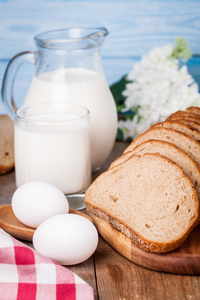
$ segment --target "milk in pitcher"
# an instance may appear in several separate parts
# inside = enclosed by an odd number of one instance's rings
[[[93,170],[101,166],[107,158],[113,147],[117,130],[117,114],[115,104],[106,82],[105,77],[93,71],[79,68],[72,68],[70,69],[59,69],[49,72],[44,73],[33,78],[30,88],[25,99],[24,105],[30,105],[35,103],[54,102],[63,102],[82,105],[89,109],[90,113],[91,135],[91,144],[92,166]]]

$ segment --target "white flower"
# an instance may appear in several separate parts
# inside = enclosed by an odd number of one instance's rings
[[[123,131],[124,139],[133,138],[145,131],[152,125],[157,122],[163,122],[169,115],[178,110],[184,110],[190,106],[200,106],[200,95],[198,91],[198,86],[192,77],[188,72],[187,68],[184,64],[180,69],[178,59],[172,57],[173,49],[174,49],[172,45],[167,45],[160,48],[156,48],[151,51],[148,56],[142,57],[141,61],[134,64],[134,66],[127,76],[127,80],[131,83],[127,83],[126,88],[123,92],[123,94],[126,98],[125,103],[125,107],[122,111],[124,112],[138,108],[139,120],[137,115],[134,116],[132,120],[120,120],[118,126]]]

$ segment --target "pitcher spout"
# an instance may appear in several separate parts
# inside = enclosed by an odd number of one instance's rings
[[[106,36],[110,33],[108,31],[105,27],[102,27],[98,28],[94,28],[95,31],[90,34],[87,36],[85,37],[89,39],[90,39],[92,43],[91,42],[91,46],[96,47],[98,47],[102,45]]]
[[[108,34],[108,30],[104,27],[94,28],[96,27],[87,28],[83,28],[76,27],[72,28],[65,28],[67,29],[49,31],[36,35],[34,39],[36,44],[39,48],[64,51],[80,50],[100,47],[102,45],[105,38]]]

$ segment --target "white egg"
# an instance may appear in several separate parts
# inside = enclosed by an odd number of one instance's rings
[[[98,242],[98,233],[95,227],[92,222],[85,218],[79,215],[73,214],[62,214],[50,218],[42,223],[36,230],[33,236],[33,244],[35,249],[40,253],[45,256],[46,256],[63,265],[72,265],[80,263],[84,261],[90,257],[96,249]]]
[[[12,200],[12,208],[15,215],[22,223],[28,226],[36,228],[44,221],[52,216],[64,213],[68,213],[69,209],[69,205],[66,197],[62,191],[53,185],[45,182],[39,181],[32,181],[26,183],[22,185],[17,189],[13,195]]]

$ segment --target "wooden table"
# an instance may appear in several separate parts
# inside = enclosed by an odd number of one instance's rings
[[[115,300],[154,299],[167,299],[171,300],[178,299],[185,299],[189,300],[200,299],[200,276],[196,276],[176,275],[152,271],[136,265],[123,257],[113,249],[100,237],[98,247],[93,256],[83,263],[68,268],[78,275],[94,288],[95,299],[108,300]],[[10,204],[12,195],[15,190],[15,176],[14,171],[6,175],[0,176],[0,204]],[[121,154],[127,145],[126,143],[117,142],[109,158],[101,170],[93,174],[93,179],[108,168],[110,163]]]

